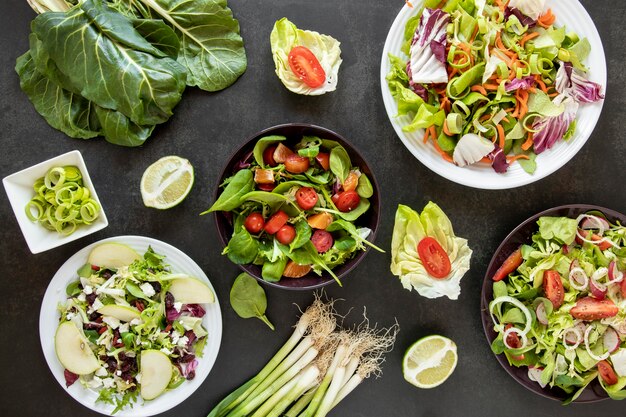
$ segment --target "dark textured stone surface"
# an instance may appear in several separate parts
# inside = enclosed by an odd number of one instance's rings
[[[98,140],[82,141],[71,139],[46,125],[21,91],[13,69],[16,58],[28,48],[29,21],[35,16],[24,0],[4,1],[0,19],[0,81],[1,177],[72,149],[81,150],[111,223],[107,229],[62,247],[35,256],[29,252],[5,196],[0,207],[1,308],[0,327],[1,386],[0,407],[2,416],[95,415],[66,395],[51,374],[41,353],[38,325],[40,303],[50,278],[66,259],[85,245],[106,237],[127,234],[145,235],[166,241],[188,253],[209,275],[222,302],[224,333],[218,361],[201,388],[167,415],[204,416],[219,400],[260,368],[286,339],[298,313],[293,303],[307,306],[313,294],[268,290],[268,315],[278,328],[274,333],[257,320],[240,320],[228,306],[229,286],[239,270],[221,255],[212,218],[197,215],[207,207],[224,160],[246,137],[263,128],[283,122],[312,122],[335,130],[357,145],[372,164],[383,190],[383,223],[376,243],[389,248],[396,204],[401,202],[420,209],[432,198],[450,215],[458,235],[468,237],[474,252],[471,270],[462,281],[462,293],[458,301],[425,299],[404,290],[388,269],[390,254],[371,253],[340,287],[328,286],[330,296],[346,299],[337,305],[342,312],[352,308],[351,321],[357,321],[364,305],[371,320],[389,326],[396,318],[402,329],[393,352],[388,356],[382,379],[368,380],[331,414],[344,417],[475,416],[623,416],[623,403],[611,402],[566,407],[534,395],[515,383],[494,359],[483,334],[479,313],[480,285],[491,254],[511,229],[534,213],[558,205],[577,202],[601,205],[626,213],[624,188],[626,152],[624,142],[626,96],[624,27],[626,2],[606,0],[583,0],[600,32],[607,56],[609,83],[603,115],[592,137],[576,157],[556,173],[532,185],[509,191],[480,191],[454,184],[436,175],[415,160],[395,136],[380,100],[379,65],[385,36],[403,1],[375,1],[229,1],[241,25],[249,60],[248,70],[235,85],[215,95],[189,88],[170,122],[158,128],[149,143],[141,149],[123,149]],[[338,91],[321,97],[301,97],[286,91],[274,74],[268,38],[274,21],[286,15],[299,26],[331,34],[342,41],[343,62]],[[456,371],[444,385],[432,390],[418,390],[403,381],[400,367],[404,350],[415,340],[432,332],[447,335],[458,343],[460,359]],[[144,208],[139,192],[139,180],[144,169],[153,161],[169,153],[188,157],[196,168],[196,184],[188,199],[179,207],[162,212]]]

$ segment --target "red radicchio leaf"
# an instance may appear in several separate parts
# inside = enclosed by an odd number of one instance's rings
[[[520,89],[525,90],[529,89],[534,85],[536,81],[533,76],[527,76],[520,79],[515,78],[508,83],[505,87],[505,92],[511,92]]]
[[[449,14],[440,9],[434,9],[424,8],[421,18],[414,35],[410,49],[409,73],[409,79],[416,83],[439,83],[448,81],[448,77],[445,63],[446,59],[447,32],[446,28],[450,20]]]
[[[530,28],[536,26],[536,21],[529,17],[523,14],[519,9],[515,8],[511,8],[507,7],[504,14],[506,21],[512,15],[516,16],[522,25],[528,26]]]
[[[502,149],[496,145],[495,149],[490,153],[488,155],[492,162],[492,168],[498,173],[503,173],[508,170],[509,164],[506,158]]]
[[[186,304],[181,308],[181,312],[189,312],[192,317],[203,317],[206,313],[206,312],[202,306],[198,304]]]
[[[66,369],[64,371],[64,375],[66,383],[66,387],[69,387],[74,384],[79,377],[79,375],[75,374],[70,371]]]
[[[564,95],[559,95],[554,99],[554,103],[558,105],[562,103],[565,107],[564,112],[557,116],[549,117],[544,117],[536,119],[533,123],[533,130],[538,131],[534,135],[534,150],[537,155],[550,148],[559,140],[562,139],[564,135],[567,131],[570,125],[575,119],[578,108],[578,103],[571,97]]]
[[[574,68],[570,62],[562,62],[556,76],[555,87],[558,92],[572,98],[577,102],[592,103],[601,100],[605,96],[601,93],[602,87],[600,84],[590,81],[585,77],[583,72]]]

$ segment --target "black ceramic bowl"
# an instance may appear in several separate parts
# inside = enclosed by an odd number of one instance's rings
[[[614,224],[617,220],[626,225],[626,216],[613,210],[597,206],[580,204],[573,204],[552,208],[539,213],[529,218],[514,229],[504,240],[500,245],[493,256],[487,270],[482,288],[481,303],[481,314],[484,331],[490,346],[497,336],[487,307],[493,298],[493,284],[492,277],[508,256],[522,244],[527,244],[531,242],[531,236],[538,231],[537,220],[543,216],[551,216],[576,218],[580,214],[593,210],[600,211]],[[503,368],[520,384],[531,391],[546,398],[563,401],[567,398],[567,394],[558,387],[551,388],[547,386],[543,388],[536,382],[530,380],[527,374],[528,368],[511,366],[503,353],[495,357]],[[599,401],[609,398],[596,379],[591,383],[575,401],[577,403],[587,403]]]
[[[255,134],[249,138],[244,143],[231,157],[224,168],[218,182],[213,201],[217,199],[222,190],[219,186],[227,178],[233,175],[237,171],[237,166],[253,149],[255,144],[260,138],[271,135],[279,135],[284,136],[288,139],[284,142],[287,146],[294,145],[300,141],[303,136],[314,136],[339,142],[347,151],[351,159],[353,166],[357,167],[370,178],[374,191],[373,197],[369,198],[370,204],[369,210],[358,218],[356,224],[361,227],[367,227],[373,230],[367,240],[374,241],[379,226],[380,214],[380,191],[375,177],[368,164],[363,157],[348,141],[338,134],[328,129],[314,125],[299,123],[291,123],[271,127]],[[263,280],[261,276],[261,267],[253,264],[247,264],[238,266],[262,283],[273,287],[294,290],[305,290],[318,288],[334,282],[333,278],[325,272],[320,276],[312,272],[301,278],[284,278],[274,283]],[[215,217],[218,233],[222,243],[225,247],[233,234],[232,220],[223,212],[215,212]],[[370,249],[358,252],[355,256],[333,270],[340,280],[361,262]]]

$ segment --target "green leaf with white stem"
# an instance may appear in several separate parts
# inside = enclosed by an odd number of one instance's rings
[[[255,145],[253,151],[253,155],[256,162],[259,166],[265,168],[266,166],[264,162],[263,155],[264,151],[270,146],[279,142],[287,140],[285,136],[272,135],[264,137],[258,140]]]
[[[230,180],[225,188],[220,195],[215,203],[207,210],[200,215],[203,215],[215,211],[230,211],[240,206],[241,204],[241,197],[253,190],[254,186],[253,174],[250,169],[242,169],[235,174]]]
[[[247,62],[243,41],[239,33],[239,23],[233,16],[231,9],[227,5],[226,0],[138,0],[169,24],[174,29],[181,41],[181,50],[177,61],[185,66],[188,72],[187,85],[196,86],[207,91],[219,91],[233,84],[246,70]]]
[[[265,292],[255,279],[246,273],[241,273],[235,280],[231,289],[230,296],[230,302],[233,309],[241,318],[250,318],[254,317],[258,318],[270,327],[274,331],[274,326],[267,318],[265,314],[267,303]]]
[[[287,258],[283,256],[275,261],[272,262],[268,260],[263,263],[262,270],[262,277],[265,281],[272,282],[277,282],[281,279],[287,263]]]
[[[361,242],[365,244],[382,253],[385,253],[385,251],[375,245],[367,240],[368,239],[363,238],[354,224],[344,220],[338,219],[330,224],[326,230],[330,232],[341,230],[345,230],[348,234],[358,242]]]

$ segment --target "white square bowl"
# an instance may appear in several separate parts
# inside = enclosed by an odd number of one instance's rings
[[[89,176],[86,166],[81,154],[77,149],[50,159],[3,178],[3,184],[17,220],[30,251],[35,254],[60,246],[96,232],[108,226],[108,222],[104,210]],[[74,232],[68,236],[64,236],[54,231],[49,230],[38,224],[29,220],[25,212],[25,206],[35,195],[33,185],[37,179],[43,177],[51,167],[71,165],[78,167],[82,173],[84,186],[88,188],[91,196],[101,208],[100,214],[96,220],[89,225],[79,225]]]

